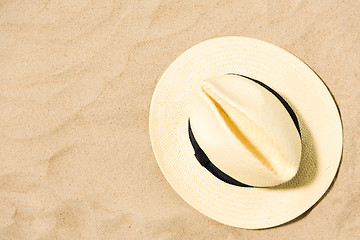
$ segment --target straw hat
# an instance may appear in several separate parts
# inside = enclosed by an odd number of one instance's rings
[[[153,149],[158,163],[167,180],[178,194],[194,208],[211,218],[225,224],[237,227],[253,229],[267,228],[279,225],[294,219],[306,211],[317,202],[330,186],[338,169],[342,152],[342,126],[339,112],[335,102],[327,88],[321,80],[305,63],[283,49],[259,40],[241,37],[223,37],[204,41],[187,50],[172,63],[159,80],[152,99],[150,110],[150,135]]]

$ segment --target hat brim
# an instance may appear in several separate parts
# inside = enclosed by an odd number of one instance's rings
[[[217,221],[232,226],[251,229],[267,228],[283,224],[297,217],[306,211],[319,200],[329,187],[335,176],[341,159],[342,149],[342,125],[339,111],[331,94],[325,85],[313,70],[295,56],[284,50],[271,44],[255,39],[240,37],[223,37],[205,41],[194,46],[186,51],[174,61],[163,74],[158,83],[151,102],[149,122],[151,143],[158,163],[167,180],[178,194],[188,203],[200,212]],[[190,110],[192,89],[200,80],[227,73],[235,73],[247,76],[260,81],[271,87],[285,99],[296,113],[300,126],[302,142],[302,154],[299,171],[295,177],[288,182],[278,186],[269,188],[250,188],[231,185],[219,180],[199,164],[195,157],[188,133],[188,121]]]

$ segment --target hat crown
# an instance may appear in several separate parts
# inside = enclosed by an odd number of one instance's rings
[[[228,175],[238,181],[249,185],[263,187],[274,186],[288,181],[295,176],[298,170],[301,156],[301,141],[299,133],[290,115],[284,106],[274,94],[259,84],[245,77],[231,74],[226,74],[201,81],[199,85],[194,88],[190,119],[194,135],[200,146],[215,166]]]

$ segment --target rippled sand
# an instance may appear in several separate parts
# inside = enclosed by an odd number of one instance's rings
[[[359,112],[360,92],[360,1],[315,1],[311,4],[304,1],[174,1],[56,1],[0,0],[0,239],[202,239],[300,239],[357,239],[360,235],[360,136]],[[158,79],[169,64],[186,49],[199,42],[215,36],[236,35],[259,38],[284,48],[308,63],[324,80],[334,95],[340,108],[344,126],[344,154],[338,178],[330,192],[309,214],[297,221],[271,230],[253,231],[232,228],[218,223],[200,214],[185,203],[171,188],[159,170],[151,148],[148,133],[148,113],[152,94]]]

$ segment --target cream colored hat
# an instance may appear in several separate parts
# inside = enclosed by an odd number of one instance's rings
[[[222,223],[237,227],[253,229],[267,228],[279,225],[291,220],[302,214],[318,201],[332,183],[340,162],[342,151],[342,126],[339,111],[329,91],[321,80],[305,63],[286,51],[268,43],[250,38],[238,37],[222,37],[200,43],[186,51],[169,66],[159,81],[152,99],[150,111],[150,135],[153,149],[160,168],[170,184],[183,199],[200,212]]]

